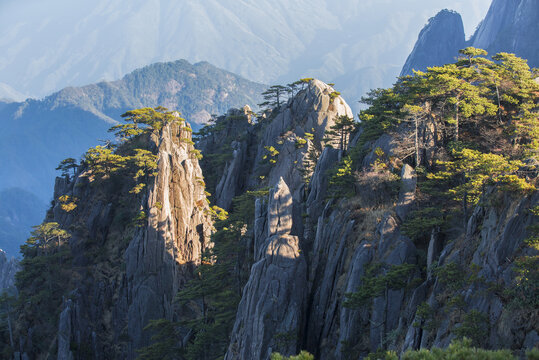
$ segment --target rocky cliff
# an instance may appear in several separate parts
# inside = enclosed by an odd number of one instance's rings
[[[408,57],[401,71],[400,76],[412,75],[414,70],[424,71],[428,66],[439,66],[448,63],[454,62],[459,50],[465,47],[466,41],[464,31],[464,26],[460,14],[449,10],[442,10],[437,15],[430,19],[427,25],[421,30],[413,50]]]
[[[443,10],[430,20],[428,24],[422,29],[413,50],[408,57],[401,71],[401,75],[411,75],[413,70],[424,70],[430,66],[438,66],[452,62],[458,55],[458,51],[468,46],[484,49],[491,55],[501,52],[513,53],[520,57],[528,60],[528,64],[531,68],[539,66],[539,46],[535,36],[539,31],[537,19],[539,15],[539,4],[533,0],[493,0],[486,16],[469,40],[465,39],[462,20],[459,14],[453,11]]]
[[[234,190],[234,195],[262,186],[270,186],[269,196],[256,199],[254,222],[245,235],[245,241],[250,242],[252,268],[242,291],[226,359],[268,359],[272,351],[291,356],[304,348],[320,359],[359,359],[377,349],[391,349],[401,354],[408,349],[445,347],[456,337],[464,333],[478,341],[477,345],[489,348],[525,349],[537,345],[537,324],[535,311],[515,304],[502,289],[513,289],[516,269],[513,262],[532,251],[523,245],[523,240],[530,236],[530,226],[538,220],[529,210],[537,206],[537,193],[522,197],[507,194],[477,205],[465,227],[442,232],[435,228],[426,243],[411,240],[405,224],[418,208],[417,175],[412,165],[393,162],[402,154],[399,130],[362,142],[361,131],[352,136],[351,144],[357,144],[364,160],[357,172],[354,191],[343,198],[334,195],[335,168],[341,166],[345,152],[337,146],[330,147],[317,140],[327,135],[332,122],[324,119],[348,113],[346,104],[324,100],[326,85],[313,80],[307,89],[301,91],[284,106],[257,125],[243,121],[249,139],[234,134],[229,158],[216,181],[218,189],[226,182],[243,184]],[[424,162],[432,165],[441,155],[440,134],[430,122],[421,129],[420,136],[425,139]],[[211,156],[209,144],[232,134],[224,116],[199,143],[203,152]],[[317,150],[313,165],[308,172],[298,170],[310,148]],[[304,147],[297,141],[307,130],[312,132]],[[224,207],[231,204],[231,193],[227,200],[218,199]],[[379,167],[383,157],[392,171]],[[207,162],[203,171],[212,171]]]
[[[514,53],[518,56],[527,59],[530,67],[539,67],[539,45],[536,39],[536,35],[539,31],[539,26],[537,19],[539,16],[539,2],[532,0],[493,0],[488,12],[485,18],[479,26],[469,42],[471,46],[487,50],[491,55],[500,52],[507,52]]]
[[[90,167],[82,165],[74,177],[57,178],[53,204],[46,218],[46,222],[57,222],[62,229],[70,229],[69,248],[72,260],[63,265],[63,271],[69,271],[70,277],[63,291],[70,290],[63,299],[58,317],[55,322],[57,333],[51,333],[45,341],[42,337],[48,327],[23,317],[18,324],[28,324],[28,329],[19,329],[21,338],[20,351],[34,358],[40,358],[57,349],[57,359],[85,358],[91,354],[93,359],[135,358],[137,349],[148,344],[151,332],[143,330],[153,318],[174,321],[191,315],[173,304],[178,291],[192,276],[193,269],[200,264],[203,250],[209,247],[212,222],[202,180],[202,173],[191,142],[191,129],[182,119],[179,123],[168,124],[158,131],[138,139],[156,156],[155,172],[141,192],[132,191],[132,181],[124,175],[98,180]],[[76,206],[68,211],[61,199],[72,199]],[[38,341],[44,341],[45,348],[36,346]],[[36,339],[35,332],[41,332]]]
[[[17,260],[13,258],[8,258],[7,254],[2,250],[0,248],[0,293],[6,291],[10,292],[14,289],[15,281],[15,274],[20,268],[19,264]]]
[[[242,190],[266,186],[275,186],[282,177],[289,188],[295,201],[300,201],[305,181],[312,173],[315,161],[324,147],[323,140],[325,131],[333,125],[336,117],[343,115],[353,117],[351,109],[332,87],[318,80],[311,80],[305,87],[280,108],[264,114],[264,118],[256,124],[251,120],[250,107],[239,110],[232,110],[225,116],[219,118],[215,124],[202,131],[202,136],[197,145],[208,160],[202,159],[202,165],[207,176],[216,178],[208,184],[210,191],[214,191],[216,204],[229,209],[233,197],[241,194]],[[215,161],[216,155],[223,155]]]
[[[312,228],[305,229],[305,204],[309,193],[306,189],[315,169],[319,156],[324,167],[317,171],[324,173],[340,159],[340,151],[326,147],[325,134],[334,124],[337,117],[344,116],[353,117],[350,108],[332,87],[318,80],[312,80],[283,106],[268,113],[255,124],[248,117],[248,110],[232,111],[204,131],[198,145],[205,157],[202,162],[203,171],[217,178],[208,184],[210,190],[215,189],[214,199],[218,205],[230,209],[233,198],[247,191],[267,187],[271,188],[269,200],[257,199],[252,230],[246,235],[252,254],[245,258],[252,267],[243,292],[226,358],[268,358],[273,351],[292,354],[302,347],[300,339],[304,338],[307,313],[308,266],[304,248],[312,245]],[[312,211],[318,211],[324,200],[327,181],[313,177],[313,184],[319,193],[309,201],[314,205]],[[229,154],[221,167],[214,166],[216,155],[228,150]],[[304,236],[305,230],[310,235]]]
[[[477,201],[454,200],[452,189],[442,196],[428,180],[453,156],[454,135],[443,116],[445,100],[428,111],[416,128],[402,116],[391,91],[381,91],[371,98],[372,106],[362,114],[364,123],[342,132],[342,118],[353,117],[349,107],[332,86],[317,80],[306,80],[287,101],[255,118],[249,107],[230,110],[197,133],[197,150],[192,145],[189,125],[175,122],[118,146],[114,155],[128,154],[140,145],[155,156],[155,166],[142,162],[154,170],[142,188],[133,187],[133,177],[122,175],[101,177],[87,160],[73,177],[57,178],[53,205],[46,217],[70,233],[66,244],[59,246],[61,232],[57,234],[58,249],[67,248],[70,252],[50,252],[30,242],[24,252],[41,256],[26,256],[18,282],[23,297],[30,300],[22,305],[17,324],[18,354],[35,358],[57,355],[59,359],[90,358],[134,358],[142,347],[154,351],[153,358],[183,356],[189,359],[268,359],[274,352],[292,356],[305,349],[319,359],[358,359],[376,351],[392,350],[400,355],[408,349],[447,347],[455,338],[470,337],[475,346],[510,349],[519,355],[539,342],[536,279],[537,250],[532,243],[537,230],[539,198],[536,188],[537,170],[530,156],[507,173],[513,164],[496,154],[488,153],[489,168],[502,167],[477,189]],[[493,138],[502,148],[507,143],[506,132],[475,132],[477,123],[502,125],[493,114],[476,114],[479,122],[461,121],[461,137],[482,146]],[[411,157],[406,144],[413,127],[422,150]],[[210,200],[227,210],[229,215],[207,204],[205,188],[212,193]],[[507,180],[528,185],[523,189],[505,188]],[[145,327],[157,318],[166,322],[152,331]],[[56,270],[55,278],[29,272],[41,268],[46,275]],[[520,147],[506,147],[523,157],[525,143]],[[441,179],[433,185],[437,190],[450,184]],[[151,337],[168,326],[174,330]],[[38,259],[50,259],[44,269]],[[529,74],[526,85],[536,86]],[[475,154],[474,164],[484,158]]]
[[[300,252],[300,244],[298,236],[291,235],[293,218],[293,198],[287,185],[282,178],[271,192],[267,209],[262,216],[267,217],[265,224],[268,229],[254,229],[262,234],[262,239],[257,239],[254,250],[255,254],[255,262],[251,269],[249,280],[245,286],[232,333],[231,344],[224,359],[259,358],[269,358],[272,352],[277,350],[286,353],[295,353],[297,349],[297,341],[302,335],[302,324],[305,313],[304,304],[305,298],[307,265],[304,257]]]

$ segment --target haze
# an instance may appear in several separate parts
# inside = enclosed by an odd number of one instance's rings
[[[193,62],[204,60],[252,80],[268,84],[294,80],[302,76],[311,76],[334,82],[353,103],[369,88],[391,85],[413,46],[419,32],[428,19],[445,7],[461,12],[468,37],[487,12],[490,0],[346,0],[335,2],[324,0],[242,0],[181,0],[103,0],[81,1],[56,0],[46,1],[29,0],[23,1],[1,0],[0,12],[0,98],[22,99],[29,96],[42,97],[67,86],[76,86],[104,80],[114,80],[139,67],[160,61],[183,59]],[[354,78],[354,88],[345,80]]]

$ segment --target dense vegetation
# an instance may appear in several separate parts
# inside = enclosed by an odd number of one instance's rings
[[[531,71],[524,60],[511,54],[501,53],[488,60],[483,50],[468,48],[463,50],[457,62],[400,78],[392,88],[374,90],[363,101],[370,107],[360,113],[362,131],[357,146],[349,151],[350,157],[344,158],[334,173],[332,184],[337,188],[332,192],[343,197],[354,197],[355,189],[361,184],[362,172],[353,173],[364,166],[370,166],[371,171],[397,176],[404,162],[414,166],[418,176],[418,194],[414,210],[402,225],[403,230],[425,254],[432,234],[449,239],[456,239],[464,233],[473,208],[477,205],[497,206],[504,197],[524,196],[536,192],[539,158],[539,85],[534,79],[538,76],[536,70]],[[520,309],[537,320],[533,313],[539,298],[539,257],[526,249],[537,248],[537,225],[527,229],[531,235],[522,245],[522,255],[515,258],[513,264],[514,279],[511,288],[501,289],[477,276],[478,269],[472,265],[450,263],[430,270],[445,287],[446,305],[451,314],[461,325],[451,331],[458,338],[468,337],[475,346],[482,346],[488,333],[488,315],[475,310],[467,312],[460,290],[475,283],[501,294],[507,306]],[[383,293],[384,288],[397,289],[407,287],[411,278],[407,263],[403,269],[386,268],[384,277],[372,272],[380,265],[373,263],[367,268],[361,286],[356,292],[348,294],[345,306],[355,308],[362,307],[373,297]],[[417,316],[422,321],[416,325],[425,329],[434,328],[440,317],[425,303],[418,308]],[[405,358],[443,358],[454,356],[441,350],[406,354]],[[391,156],[387,156],[380,147],[373,149],[374,141],[385,133],[390,135],[393,143],[385,145]],[[420,257],[418,272],[425,276],[425,259]],[[485,351],[483,358],[504,358],[505,353],[488,355]],[[364,163],[367,155],[376,161]],[[537,208],[528,210],[536,215]],[[456,351],[460,343],[450,348]],[[457,350],[463,354],[471,351]]]
[[[473,347],[469,339],[465,339],[461,341],[454,341],[445,349],[434,348],[430,349],[423,349],[416,351],[409,350],[404,353],[400,359],[405,360],[447,360],[451,359],[498,360],[516,360],[517,358],[508,350],[486,350]],[[371,354],[365,359],[370,360],[398,360],[399,356],[394,351],[384,351],[382,350]],[[526,353],[526,360],[534,360],[539,358],[539,351],[535,349]]]
[[[349,194],[357,182],[349,175],[346,182],[338,178],[362,167],[365,155],[372,150],[378,160],[371,164],[372,169],[397,172],[403,163],[408,163],[415,167],[420,177],[421,202],[412,218],[404,226],[408,234],[417,241],[424,241],[434,227],[444,227],[448,222],[460,218],[465,222],[469,216],[470,206],[475,206],[482,198],[487,188],[513,193],[527,194],[536,189],[537,166],[539,153],[539,136],[538,107],[539,85],[533,78],[538,75],[530,70],[525,61],[511,54],[501,53],[493,57],[494,61],[486,60],[484,50],[468,48],[461,51],[461,56],[456,63],[430,68],[425,72],[416,72],[414,76],[401,77],[393,88],[373,90],[362,101],[370,107],[360,113],[362,131],[356,146],[349,151],[351,158],[345,158],[336,172],[333,183],[337,186],[342,194]],[[393,139],[391,157],[387,157],[382,148],[372,149],[369,145],[384,133],[389,133]]]
[[[473,360],[514,360],[518,359],[509,350],[486,350],[473,347],[469,339],[464,339],[460,341],[454,341],[445,349],[434,348],[430,349],[423,349],[415,351],[411,350],[406,351],[400,358],[396,352],[382,350],[371,353],[366,357],[366,360],[446,360],[454,359]],[[305,351],[303,351],[296,356],[284,357],[278,353],[273,353],[270,360],[313,360],[314,356]],[[539,350],[535,349],[526,352],[526,360],[535,360],[539,358]]]

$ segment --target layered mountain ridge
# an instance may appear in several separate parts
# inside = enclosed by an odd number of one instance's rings
[[[133,3],[125,0],[112,3],[102,0],[76,6],[66,0],[55,0],[48,4],[35,4],[31,7],[11,1],[2,3],[0,14],[0,49],[5,55],[0,67],[0,81],[28,96],[41,97],[67,86],[78,86],[103,80],[114,80],[135,69],[155,62],[185,59],[191,62],[206,61],[254,81],[265,83],[288,83],[302,77],[314,77],[337,84],[355,112],[359,109],[356,102],[370,89],[391,85],[412,47],[417,33],[431,14],[447,6],[461,12],[472,27],[485,13],[490,0],[476,0],[471,4],[465,0],[408,1],[346,0],[338,4],[325,0],[297,1],[292,5],[287,1],[232,1],[154,0],[144,3]],[[17,93],[0,85],[0,97],[16,98]],[[34,36],[36,27],[40,36]]]

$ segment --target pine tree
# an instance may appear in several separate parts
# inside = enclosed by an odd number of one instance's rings
[[[501,187],[503,191],[524,192],[535,191],[535,187],[523,178],[517,176],[518,170],[525,165],[519,160],[509,160],[502,156],[490,153],[483,153],[479,151],[466,148],[459,143],[452,144],[451,153],[453,160],[447,161],[439,161],[438,165],[442,167],[442,170],[426,175],[429,179],[438,181],[440,185],[445,183],[448,188],[446,194],[451,196],[455,200],[461,202],[465,221],[467,220],[467,210],[468,204],[476,205],[479,200],[484,190],[486,185],[496,185]]]
[[[266,91],[261,94],[265,100],[263,103],[259,104],[260,107],[275,108],[280,109],[282,102],[287,91],[287,87],[280,85],[274,85],[269,87]]]
[[[345,154],[348,149],[348,147],[351,133],[355,131],[356,123],[353,118],[351,118],[346,115],[339,115],[334,121],[334,125],[330,126],[330,130],[326,131],[326,135],[325,142],[330,143],[337,142],[339,150],[340,148]]]
[[[127,122],[132,123],[133,126],[129,126],[124,129],[119,131],[120,136],[125,135],[132,137],[141,133],[138,131],[140,127],[146,127],[152,130],[158,131],[162,129],[164,125],[175,122],[183,122],[185,119],[180,118],[178,112],[170,111],[163,107],[160,106],[155,108],[142,108],[128,111],[120,116]]]
[[[79,166],[74,158],[67,158],[63,160],[62,160],[56,169],[56,170],[60,170],[62,171],[62,175],[68,177],[69,175],[69,171],[72,170],[73,172],[73,176],[75,176],[76,172],[76,170]]]
[[[454,126],[454,140],[459,142],[459,131],[464,121],[474,115],[494,115],[498,108],[487,98],[481,95],[486,89],[473,83],[478,79],[478,75],[474,69],[469,67],[458,67],[456,63],[444,66],[429,68],[427,72],[417,72],[417,76],[421,76],[425,78],[429,86],[429,91],[428,96],[440,102],[446,103],[453,107],[448,109],[449,113],[453,115],[453,119],[448,122]]]

